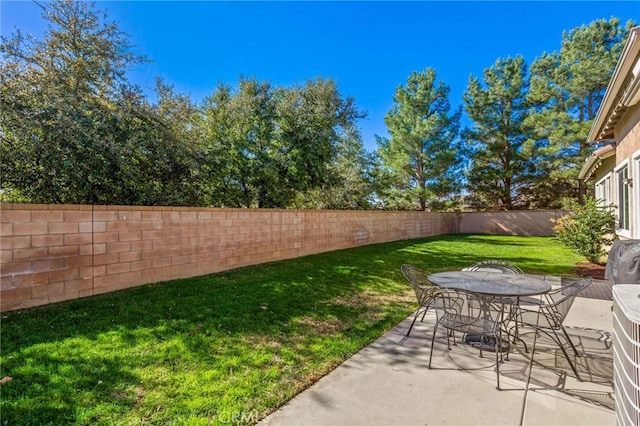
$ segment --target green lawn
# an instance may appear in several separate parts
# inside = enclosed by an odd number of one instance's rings
[[[412,292],[400,272],[400,264],[409,262],[433,272],[461,268],[478,260],[496,258],[515,263],[526,272],[553,275],[570,275],[576,262],[585,261],[551,238],[474,235],[454,235],[361,247],[236,270],[198,278],[178,280],[54,305],[3,314],[1,326],[1,398],[0,412],[2,424],[221,424],[254,422],[295,395],[406,317],[415,308]]]

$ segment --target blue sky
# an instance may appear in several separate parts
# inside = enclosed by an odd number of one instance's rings
[[[478,77],[498,59],[522,54],[529,64],[544,52],[559,51],[562,32],[602,18],[618,17],[624,22],[630,19],[640,22],[640,1],[614,2],[585,1],[489,2],[483,1],[343,2],[339,1],[301,2],[236,2],[108,1],[96,3],[128,34],[136,52],[146,55],[152,62],[130,70],[128,78],[149,93],[158,75],[174,85],[178,91],[190,94],[196,103],[211,93],[219,81],[234,85],[240,75],[251,76],[280,85],[289,85],[318,77],[332,78],[337,81],[342,94],[354,97],[359,108],[368,111],[368,117],[359,123],[367,150],[376,150],[375,135],[387,136],[383,117],[391,107],[395,89],[413,71],[434,68],[439,79],[451,87],[450,101],[454,107],[460,106],[470,73]],[[2,0],[0,7],[0,28],[2,35],[8,35],[17,28],[41,38],[44,28],[39,8],[31,2]]]

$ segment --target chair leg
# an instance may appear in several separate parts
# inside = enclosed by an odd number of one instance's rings
[[[515,329],[515,334],[513,335],[513,339],[512,343],[516,344],[516,340],[520,340],[522,339],[519,339],[519,335],[518,324],[517,320],[514,321],[515,325],[514,327]]]
[[[499,355],[501,358],[501,342],[500,338],[496,333],[495,340],[495,348],[496,370],[497,390],[501,390],[500,386],[499,373],[499,364],[500,366]],[[499,354],[500,351],[500,356]]]
[[[425,307],[425,308],[423,312],[422,319],[421,317],[421,322],[423,322],[426,315],[427,310],[428,312],[428,307]]]
[[[436,323],[434,327],[433,334],[432,332],[431,346],[429,360],[428,368],[431,369],[431,364],[433,352],[435,337],[438,324]]]
[[[568,362],[578,381],[581,382],[583,381],[578,372],[577,369],[574,364],[569,357],[569,355],[565,348],[561,345],[559,345],[564,355]]]
[[[573,342],[572,341],[563,325],[561,325],[561,329],[565,337],[571,346],[574,352],[577,357],[580,357],[581,355],[577,350]]]
[[[551,328],[550,331],[554,334],[552,334],[545,330],[540,329],[535,332],[543,332],[556,343],[563,353],[565,358],[569,364],[578,381],[582,382],[583,381],[579,374],[575,365],[571,359],[570,360],[569,354],[562,343],[562,341],[559,337],[555,330]],[[533,360],[533,354],[532,357]]]
[[[525,353],[528,353],[528,347],[526,343],[523,339],[519,337],[519,332],[517,329],[517,324],[506,330],[507,334],[507,340],[511,341],[514,345],[515,344],[519,341],[523,344]],[[512,333],[512,329],[513,331],[515,327],[516,333]],[[512,335],[512,340],[511,338]]]
[[[517,312],[514,316],[514,320],[515,334],[514,334],[512,343],[516,344],[516,340],[520,340],[522,341],[519,337],[518,321],[519,303],[520,299],[518,298],[517,297],[514,310],[511,311],[510,316],[511,317],[512,312]],[[525,345],[525,351],[526,349],[526,343]]]
[[[419,307],[415,314],[412,322],[406,334],[407,338],[409,336],[412,329],[415,323],[420,312],[421,307],[420,309]]]
[[[556,342],[562,351],[578,381],[582,382],[582,380],[573,361],[571,360],[567,351],[562,344],[562,342],[559,337],[555,330],[552,329]],[[573,348],[573,343],[569,340],[570,343]],[[575,346],[574,349],[575,351]]]

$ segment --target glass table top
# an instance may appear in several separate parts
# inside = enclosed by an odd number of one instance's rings
[[[529,296],[543,294],[551,290],[551,285],[541,279],[521,274],[508,274],[492,272],[470,271],[446,271],[432,274],[428,276],[429,281],[435,284],[443,287],[490,295],[503,296]]]

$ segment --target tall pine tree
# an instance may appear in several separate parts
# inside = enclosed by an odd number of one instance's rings
[[[498,59],[492,67],[484,70],[482,84],[477,77],[471,76],[464,97],[465,111],[474,124],[461,133],[469,151],[471,164],[468,174],[468,185],[471,203],[474,208],[483,209],[511,210],[526,207],[526,202],[523,198],[523,189],[530,185],[536,174],[536,162],[538,153],[523,123],[530,109],[526,99],[529,82],[525,61],[521,55],[514,58]]]
[[[558,207],[563,196],[573,196],[577,187],[576,183],[577,173],[593,148],[587,140],[587,134],[595,117],[620,54],[629,29],[634,25],[630,21],[623,27],[618,18],[598,20],[563,33],[560,52],[544,53],[534,61],[531,67],[531,86],[528,98],[533,108],[526,124],[533,129],[533,136],[544,154],[544,161],[539,161],[538,166],[548,178],[539,183],[535,192],[541,203],[541,207]]]
[[[456,191],[460,174],[455,172],[460,161],[456,147],[461,111],[452,111],[448,97],[450,88],[441,81],[436,81],[436,73],[431,67],[421,72],[414,72],[409,76],[405,85],[401,85],[396,89],[393,106],[384,119],[392,139],[378,138],[379,153],[384,165],[389,172],[392,189],[385,194],[381,194],[388,207],[408,208],[414,206],[422,210],[439,206],[444,199]]]

